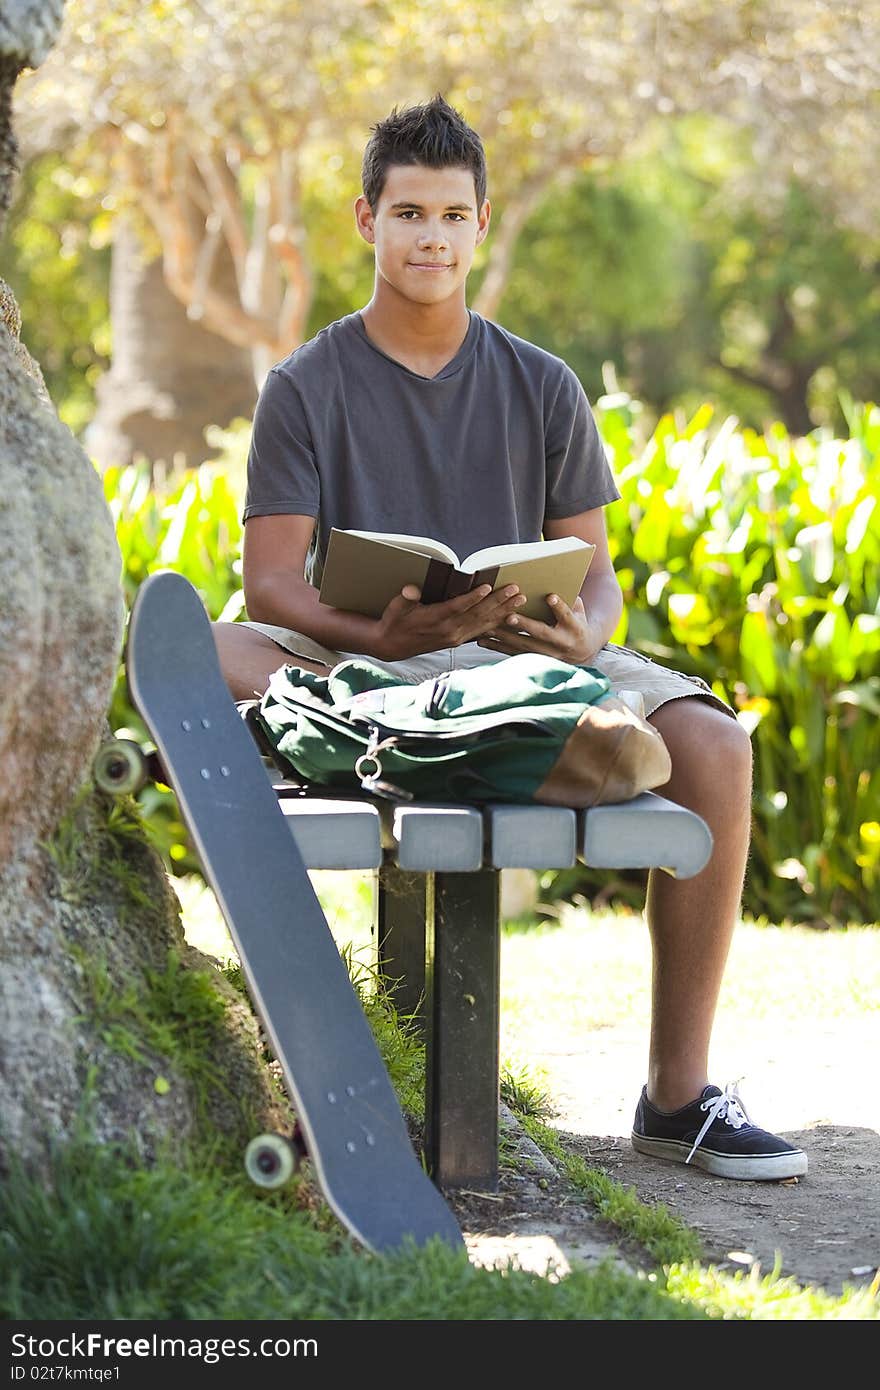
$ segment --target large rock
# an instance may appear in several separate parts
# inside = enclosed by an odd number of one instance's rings
[[[158,856],[148,847],[131,806],[113,802],[89,788],[90,763],[102,735],[121,645],[123,612],[118,547],[95,469],[49,406],[38,374],[4,323],[0,328],[0,698],[0,1014],[4,1021],[0,1053],[0,1168],[14,1155],[32,1163],[84,1121],[100,1140],[129,1140],[146,1156],[213,1127],[241,1145],[255,1128],[282,1124],[282,1108],[261,1058],[256,1024],[248,1007],[211,964],[185,946],[176,899]],[[163,1027],[172,1030],[173,1047],[163,1049]],[[7,293],[7,319],[14,313]]]
[[[176,899],[158,856],[147,844],[132,802],[115,802],[94,790],[89,777],[119,663],[123,626],[120,555],[96,470],[52,408],[38,369],[18,340],[19,313],[7,286],[0,284],[0,900],[0,1170],[15,1157],[33,1163],[83,1125],[101,1140],[126,1139],[147,1155],[209,1129],[241,1143],[255,1127],[280,1123],[283,1109],[262,1055],[253,1013],[214,966],[185,946]],[[8,118],[10,89],[20,68],[41,58],[61,6],[6,4],[0,23],[0,219],[15,158]]]
[[[15,856],[26,856],[37,840],[49,834],[85,777],[98,743],[119,661],[122,632],[121,561],[111,520],[95,470],[50,406],[36,368],[28,368],[27,358],[5,321],[0,327],[0,523],[4,538],[0,551],[0,828],[0,873]],[[10,296],[5,292],[7,322],[11,314]]]

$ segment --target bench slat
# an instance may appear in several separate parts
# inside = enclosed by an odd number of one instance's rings
[[[567,807],[495,805],[486,808],[485,816],[489,841],[489,861],[494,868],[530,868],[538,870],[572,867],[576,863],[577,845],[577,812]]]
[[[676,877],[687,878],[694,876],[704,868],[712,852],[712,835],[705,821],[694,813],[654,793],[645,793],[629,801],[595,807],[583,813],[579,851],[583,863],[596,868],[641,868],[660,867]]]
[[[601,806],[579,813],[564,807],[493,805],[481,810],[467,806],[378,803],[356,800],[282,797],[279,801],[307,867],[315,869],[377,869],[386,857],[408,870],[466,872],[484,867],[545,869],[571,867],[578,857],[590,867],[616,869],[661,867],[681,879],[693,876],[704,867],[712,850],[712,836],[701,817],[653,793],[646,793],[628,802]]]
[[[412,805],[389,803],[381,808],[385,847],[393,850],[397,865],[403,869],[428,872],[439,870],[458,872],[476,871],[483,866],[484,827],[482,813],[474,807],[446,805]]]
[[[315,799],[280,798],[279,803],[306,867],[310,869],[376,869],[382,864],[381,825],[378,809],[369,802]]]

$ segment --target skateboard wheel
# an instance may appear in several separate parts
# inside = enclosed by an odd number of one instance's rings
[[[145,784],[148,777],[147,760],[139,745],[132,740],[114,739],[101,745],[93,761],[93,777],[98,788],[113,795],[136,794]]]
[[[298,1165],[298,1156],[289,1140],[278,1134],[264,1134],[255,1137],[248,1145],[245,1152],[244,1165],[248,1176],[255,1185],[268,1189],[273,1189],[283,1186],[293,1175]]]

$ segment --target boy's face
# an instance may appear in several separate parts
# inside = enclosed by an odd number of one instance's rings
[[[414,303],[427,305],[441,303],[462,290],[476,250],[488,232],[490,213],[488,200],[477,209],[473,174],[465,168],[432,169],[422,165],[392,165],[388,170],[385,185],[376,208],[372,210],[362,195],[355,204],[358,231],[375,248],[377,278],[397,294]]]

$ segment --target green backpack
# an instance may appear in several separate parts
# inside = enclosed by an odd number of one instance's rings
[[[272,674],[266,693],[251,713],[281,772],[296,782],[399,799],[474,803],[533,802],[579,807],[626,799],[665,782],[670,774],[670,757],[659,733],[611,691],[608,679],[597,670],[530,653],[464,670],[453,670],[417,684],[406,683],[365,658],[343,661],[326,678],[289,664]]]

